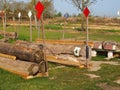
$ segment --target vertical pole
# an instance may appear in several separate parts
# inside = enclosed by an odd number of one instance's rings
[[[88,39],[89,36],[88,35],[88,16],[86,19],[86,45],[88,46],[89,37]]]
[[[30,18],[30,42],[32,42],[32,27],[31,20],[31,16]]]
[[[4,34],[4,38],[5,40],[5,35],[6,37],[5,32],[5,19],[4,15],[2,16],[3,22],[3,28]]]
[[[65,29],[66,19],[65,17],[64,25],[63,36],[63,40],[65,37]]]
[[[89,47],[88,43],[89,39],[88,36],[89,38],[88,33],[88,16],[86,19],[86,66],[88,69],[88,65],[89,53]]]
[[[42,30],[42,37],[44,48],[44,53],[45,65],[45,72],[48,72],[48,63],[46,59],[46,48],[45,37],[44,26],[43,19],[43,15],[42,13],[41,18]]]
[[[37,23],[38,27],[38,39],[40,39],[40,21],[39,19]]]
[[[6,37],[6,11],[7,7],[6,4],[6,0],[4,2],[4,19],[3,17],[4,23],[4,40]]]
[[[81,27],[82,31],[86,31],[84,29],[84,17],[83,12],[81,18],[82,18]],[[82,0],[82,11],[83,11],[85,6],[84,5],[84,0]]]
[[[19,35],[19,33],[21,26],[20,27],[21,21],[19,16],[18,24],[19,23],[18,27],[19,29],[17,31],[18,37]]]
[[[43,15],[42,13],[41,18],[42,30],[42,35],[43,43],[45,46],[45,37],[44,26],[43,19]]]

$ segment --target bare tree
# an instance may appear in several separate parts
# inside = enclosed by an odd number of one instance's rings
[[[2,17],[3,21],[3,27],[4,33],[4,37],[5,39],[6,26],[6,13],[9,8],[10,1],[11,2],[14,0],[0,0],[0,10],[4,12],[4,16]]]
[[[82,13],[83,11],[86,6],[91,6],[89,5],[93,4],[97,2],[97,0],[71,0],[72,4],[80,10]],[[81,25],[81,29],[84,30],[84,19],[83,12],[81,15],[82,21]],[[69,0],[65,0],[67,1]]]

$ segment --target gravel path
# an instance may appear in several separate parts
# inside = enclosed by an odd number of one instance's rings
[[[89,71],[99,71],[97,70],[101,69],[101,64],[105,64],[116,65],[120,65],[118,62],[108,61],[91,61],[92,65],[89,69]]]

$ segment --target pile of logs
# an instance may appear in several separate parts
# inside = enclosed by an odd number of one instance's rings
[[[2,36],[6,35],[4,36],[11,39],[17,39],[18,37],[16,32],[8,32],[0,31],[0,35]]]
[[[8,61],[7,59],[6,63],[5,62],[4,60],[4,63],[3,62],[1,58],[0,60],[0,64],[1,64],[7,64],[8,66],[12,67],[11,66],[14,68],[18,68],[19,66],[23,69],[20,70],[24,69],[28,69],[26,70],[29,75],[36,75],[38,73],[43,73],[43,74],[47,72],[47,62],[46,62],[44,53],[43,49],[43,45],[37,45],[25,42],[18,41],[14,44],[4,43],[0,42],[0,53],[11,55],[16,56],[17,59],[22,60],[26,63],[28,64],[21,64],[24,62],[19,63],[21,62],[17,60],[12,61]],[[2,65],[5,66],[6,66],[6,65]],[[23,71],[24,73],[24,70]]]

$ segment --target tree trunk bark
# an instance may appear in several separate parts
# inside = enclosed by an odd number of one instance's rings
[[[24,76],[34,75],[38,73],[39,71],[39,66],[35,63],[31,62],[27,62],[18,60],[13,60],[1,57],[0,58],[0,68],[7,70],[16,74],[18,74]]]
[[[24,45],[16,44],[13,45],[8,43],[0,43],[0,53],[11,55],[16,56],[16,58],[27,61],[39,63],[44,60],[44,54],[42,49],[35,50],[35,49],[30,48],[30,44],[28,47],[28,44]]]
[[[4,43],[2,43],[0,41],[0,53],[11,55],[16,56],[17,59],[30,62],[33,62],[37,64],[37,67],[36,65],[30,68],[29,70],[30,74],[33,74],[31,75],[35,74],[36,70],[37,69],[33,69],[33,67],[37,68],[38,65],[39,69],[39,72],[44,73],[46,73],[48,68],[47,69],[47,64],[45,59],[44,57],[43,46],[41,45],[37,45],[30,43],[22,41],[19,41],[14,44]]]
[[[82,19],[81,24],[81,30],[84,31],[85,31],[84,24],[84,16],[82,12],[81,21]]]

